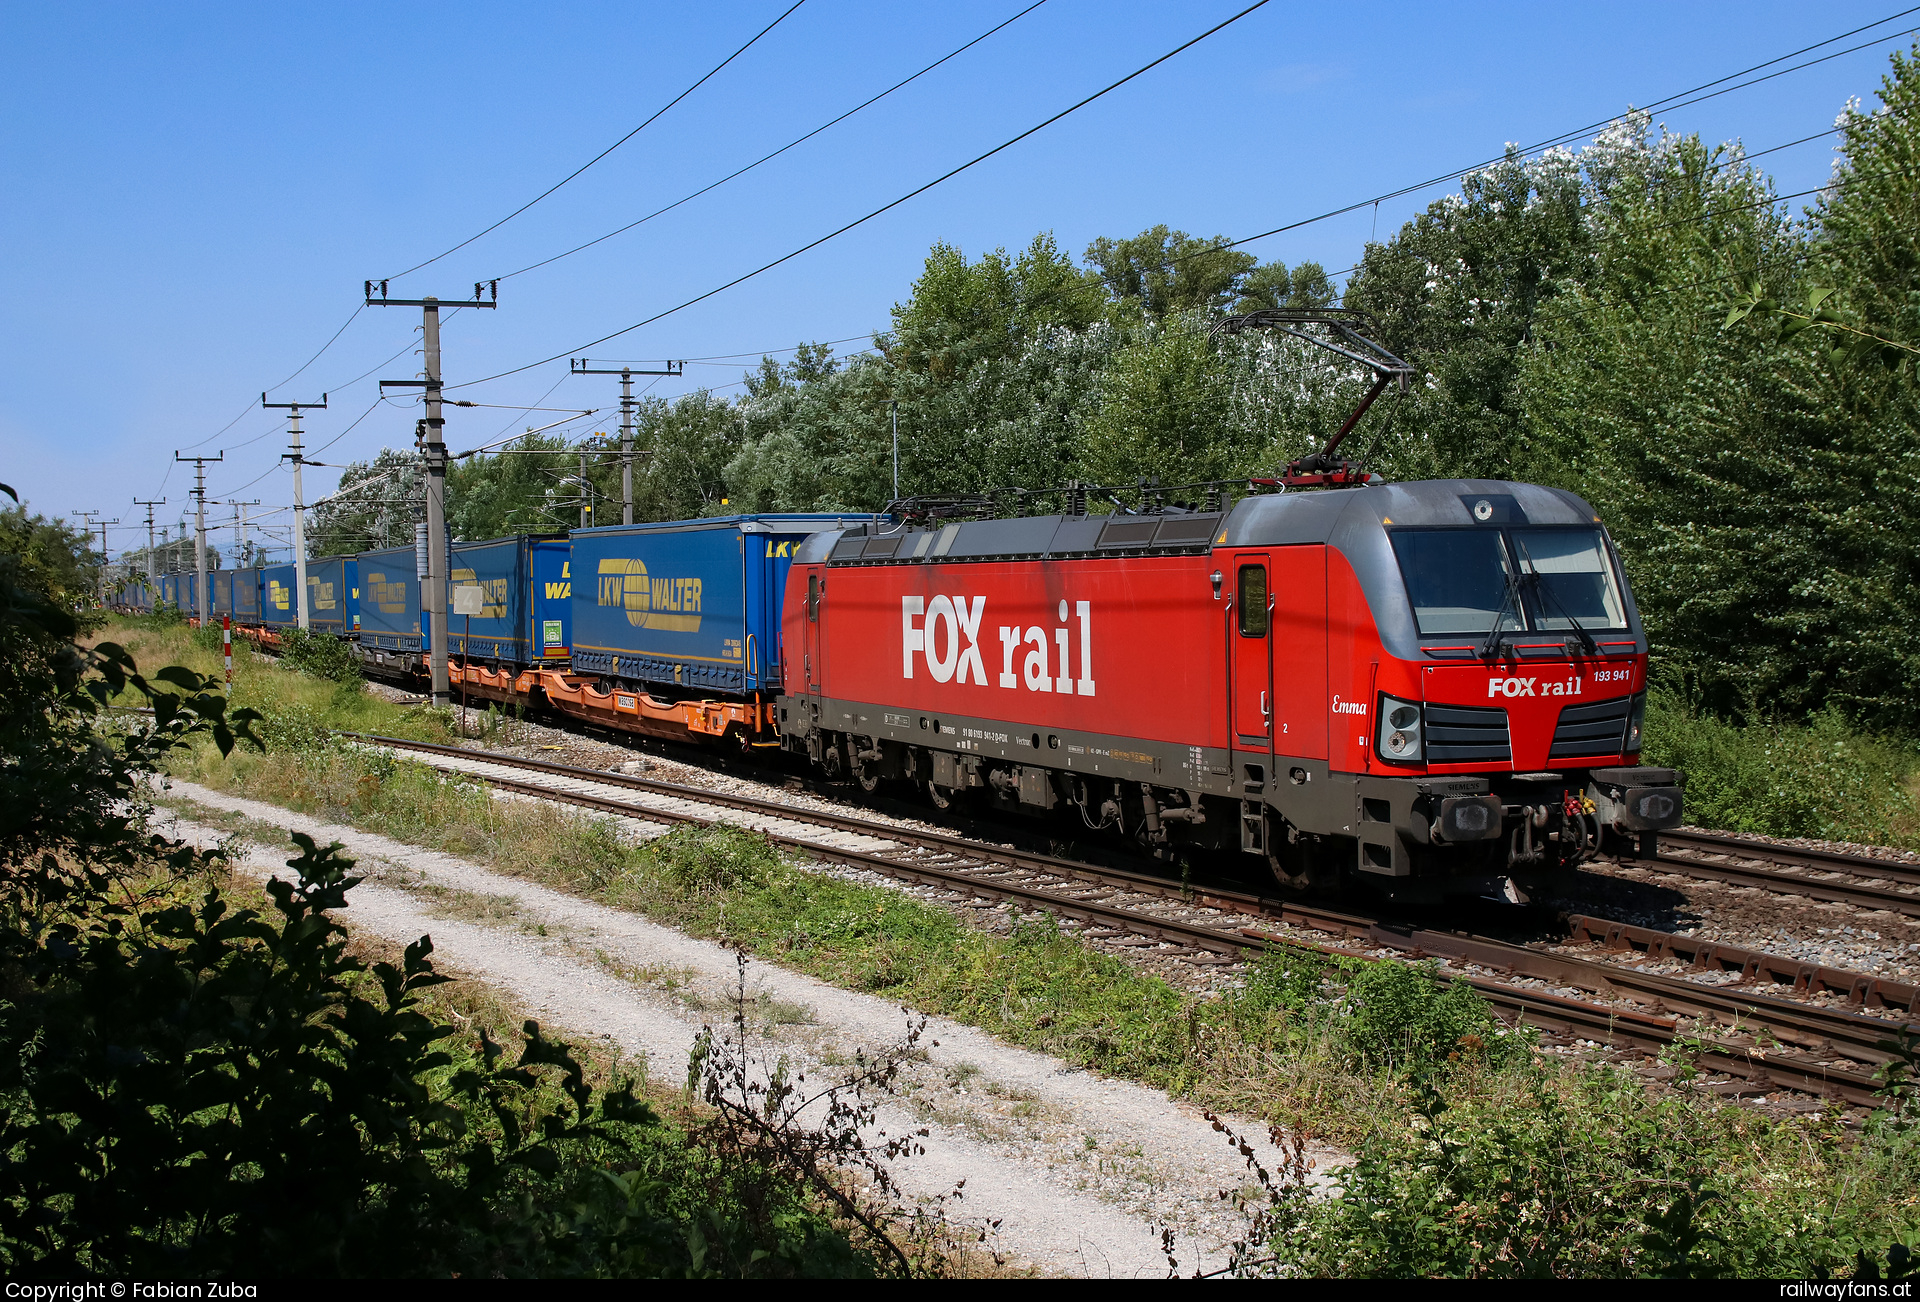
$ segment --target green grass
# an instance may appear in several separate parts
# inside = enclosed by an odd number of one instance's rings
[[[448,741],[454,736],[447,715],[419,706],[399,706],[372,693],[357,679],[340,681],[290,671],[269,657],[255,655],[244,642],[236,639],[233,658],[233,704],[260,710],[283,743],[313,737],[326,728],[374,732],[417,740]],[[145,674],[165,665],[180,665],[218,677],[224,672],[217,629],[192,631],[183,624],[156,619],[115,617],[94,639],[117,642],[127,649]],[[130,692],[123,703],[135,703]]]

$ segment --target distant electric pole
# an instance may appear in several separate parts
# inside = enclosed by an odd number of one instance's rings
[[[155,543],[154,530],[155,520],[153,507],[167,503],[165,498],[151,501],[135,499],[134,505],[147,507],[146,525],[148,538],[147,561],[148,580],[149,590],[153,589],[157,583],[157,560],[155,552]]]
[[[297,612],[298,627],[308,630],[310,617],[306,567],[307,559],[304,535],[304,512],[301,468],[303,464],[301,418],[302,409],[323,410],[327,408],[327,396],[324,392],[319,403],[270,403],[262,392],[262,407],[266,409],[286,409],[290,411],[289,431],[291,451],[285,457],[293,462],[294,519],[293,536],[296,572]]]
[[[448,457],[443,435],[440,325],[441,307],[497,308],[497,280],[489,283],[490,300],[481,300],[482,283],[475,283],[473,301],[442,303],[439,299],[397,300],[388,297],[387,281],[379,281],[380,297],[373,296],[375,281],[364,282],[365,302],[367,306],[417,306],[423,309],[424,380],[379,381],[382,387],[422,387],[426,413],[419,430],[426,471],[427,577],[421,588],[421,608],[429,623],[428,633],[433,705],[444,707],[450,703],[450,685],[447,657],[446,599],[449,564],[444,496]]]
[[[215,457],[182,457],[176,449],[176,462],[190,462],[196,465],[196,485],[193,490],[196,506],[196,532],[195,559],[197,579],[196,588],[200,622],[204,627],[211,621],[211,609],[207,562],[205,528],[205,500],[204,467],[208,462],[223,462],[224,451]]]
[[[634,524],[632,452],[635,425],[634,418],[635,401],[632,389],[632,376],[679,376],[684,374],[684,362],[668,360],[664,364],[665,369],[605,368],[589,368],[587,358],[570,359],[570,373],[578,375],[620,375],[622,384],[620,437],[622,497],[622,524]],[[583,516],[583,528],[588,526]],[[584,483],[584,461],[582,474]]]
[[[243,568],[247,545],[246,530],[248,526],[246,511],[247,506],[262,504],[260,499],[242,500],[229,499],[223,503],[235,509],[228,527],[233,531],[234,541],[233,563],[229,568]]]
[[[102,561],[99,596],[104,600],[108,581],[107,566],[108,561],[107,526],[120,523],[118,518],[111,520],[97,520],[92,518],[99,513],[92,511],[82,511],[73,513],[85,517],[89,536],[97,528],[99,532]]]

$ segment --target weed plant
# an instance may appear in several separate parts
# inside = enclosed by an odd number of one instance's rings
[[[294,627],[283,633],[282,659],[286,666],[312,676],[337,682],[356,683],[363,679],[360,665],[347,644],[338,638]]]

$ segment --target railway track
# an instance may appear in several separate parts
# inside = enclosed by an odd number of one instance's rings
[[[1779,845],[1743,838],[1696,832],[1660,832],[1658,837],[1660,850],[1654,861],[1623,859],[1617,862],[1666,872],[1871,909],[1885,909],[1920,918],[1920,892],[1899,890],[1899,886],[1920,887],[1920,865],[1857,854]]]
[[[1785,1087],[1867,1106],[1875,1101],[1874,1069],[1890,1056],[1887,1047],[1920,998],[1911,987],[1828,969],[1790,972],[1797,989],[1845,990],[1862,1011],[1827,1008],[1775,995],[1727,988],[1468,934],[1398,927],[1374,918],[1244,892],[1176,883],[1167,879],[756,797],[525,758],[477,754],[461,748],[362,734],[341,734],[361,743],[419,753],[441,769],[484,779],[497,789],[663,825],[729,823],[761,831],[777,842],[817,857],[945,892],[957,903],[991,907],[1003,902],[1077,921],[1098,934],[1134,936],[1174,947],[1178,957],[1203,965],[1238,961],[1276,944],[1333,955],[1374,959],[1382,949],[1407,958],[1433,957],[1489,972],[1461,975],[1508,1017],[1559,1036],[1652,1055],[1688,1038],[1702,1068],[1736,1078],[1723,1093],[1757,1093]],[[1582,918],[1574,936],[1611,949],[1674,958],[1684,939]],[[1720,945],[1694,953],[1695,966],[1723,971],[1737,958],[1743,981],[1784,979],[1766,957]],[[1514,984],[1516,978],[1548,982],[1613,1000],[1607,1004]],[[1867,1006],[1906,1014],[1898,1021],[1864,1012]]]

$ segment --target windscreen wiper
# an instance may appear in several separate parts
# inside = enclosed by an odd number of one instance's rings
[[[1589,656],[1599,656],[1597,642],[1578,622],[1560,600],[1532,560],[1524,541],[1516,537],[1515,541],[1535,592],[1543,595],[1557,610],[1579,637],[1581,643]]]
[[[1510,606],[1514,606],[1518,591],[1518,582],[1515,574],[1509,571],[1506,575],[1506,588],[1501,605],[1495,613],[1491,628],[1480,649],[1480,658],[1490,661],[1497,655],[1499,640],[1503,632],[1502,623]]]

